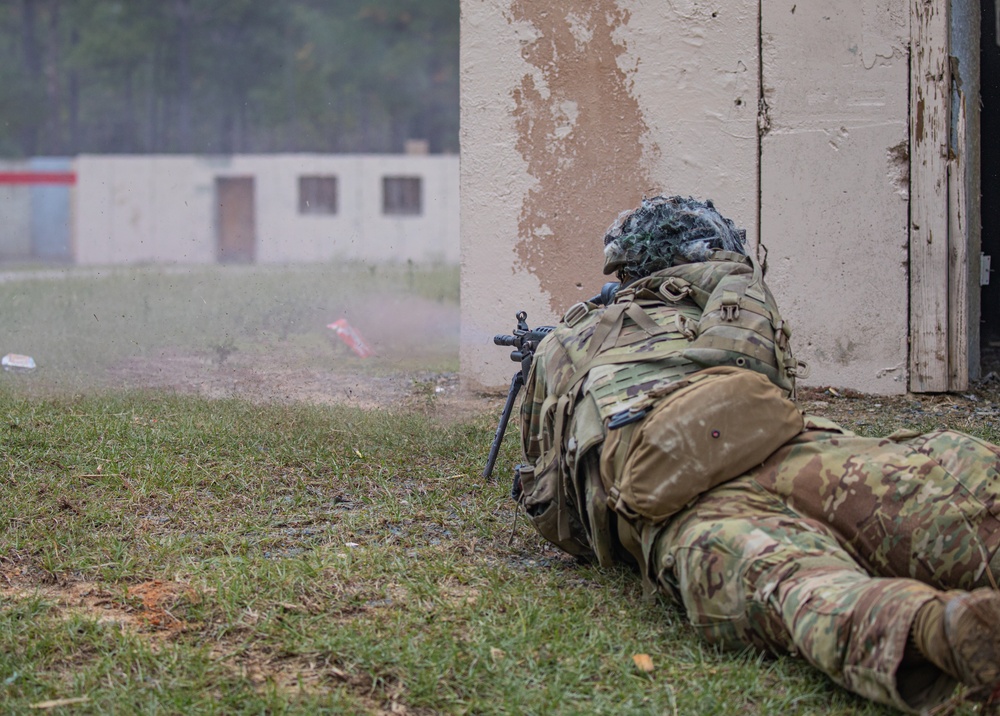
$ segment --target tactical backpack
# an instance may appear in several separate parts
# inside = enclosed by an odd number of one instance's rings
[[[603,563],[613,562],[615,545],[628,541],[633,531],[616,528],[609,512],[629,523],[660,524],[703,492],[754,467],[802,429],[802,417],[789,398],[804,367],[794,359],[789,346],[790,331],[764,281],[757,261],[733,252],[716,251],[709,261],[673,266],[630,284],[605,309],[591,303],[575,304],[537,350],[522,409],[522,446],[526,462],[520,468],[523,505],[542,536],[572,554],[594,555]],[[641,546],[624,544],[626,551],[639,559]]]

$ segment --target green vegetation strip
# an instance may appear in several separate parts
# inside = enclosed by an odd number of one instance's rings
[[[57,713],[660,714],[885,714],[889,712],[854,698],[795,660],[718,653],[698,640],[678,609],[663,600],[644,601],[640,581],[631,572],[598,570],[575,562],[542,544],[522,519],[514,529],[506,479],[483,485],[479,476],[496,415],[485,415],[463,424],[441,424],[417,414],[298,406],[267,406],[147,393],[112,392],[62,398],[27,398],[0,386],[0,486],[0,702],[5,713]],[[497,464],[508,466],[516,459],[513,431]]]

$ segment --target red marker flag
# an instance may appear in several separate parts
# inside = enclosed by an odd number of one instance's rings
[[[362,358],[367,358],[375,355],[373,350],[357,331],[344,319],[340,319],[326,326],[335,331],[342,341],[351,348],[354,353]]]

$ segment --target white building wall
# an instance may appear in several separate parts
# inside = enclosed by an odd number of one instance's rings
[[[144,262],[212,263],[216,260],[215,178],[224,177],[253,177],[255,185],[256,262],[267,263],[322,261],[338,259],[368,261],[459,261],[458,188],[458,158],[454,156],[358,155],[239,155],[231,157],[153,156],[107,156],[89,155],[78,158],[76,261],[81,264],[106,264]],[[388,217],[382,215],[382,176],[419,176],[422,180],[423,212],[414,216]],[[299,214],[298,179],[300,175],[335,175],[338,179],[338,211],[335,215]]]
[[[165,156],[125,156],[83,155],[77,158],[76,223],[74,232],[75,262],[81,265],[171,262],[188,263],[208,263],[215,260],[215,240],[212,222],[213,188],[211,177],[205,170],[204,161],[193,157]]]
[[[721,211],[767,245],[771,285],[792,324],[795,351],[814,371],[802,384],[828,384],[887,394],[905,391],[907,315],[906,218],[908,5],[900,0],[846,0],[833,6],[766,0],[761,17],[757,0],[653,2],[646,0],[596,0],[584,9],[572,2],[533,3],[528,0],[462,0],[462,376],[471,387],[500,388],[508,383],[514,367],[489,337],[512,329],[514,311],[526,308],[531,325],[551,322],[576,300],[595,294],[601,285],[601,235],[619,211],[636,206],[643,194],[682,194],[713,199]]]
[[[0,259],[25,259],[32,256],[31,235],[31,191],[29,186],[21,185],[0,185]],[[0,161],[0,172],[25,172],[30,171],[29,163],[22,161]]]
[[[909,4],[904,0],[845,0],[834,4],[766,2],[762,16],[766,129],[761,140],[761,233],[769,250],[769,282],[785,318],[791,321],[795,351],[809,362],[812,372],[805,384],[845,386],[871,393],[898,393],[907,390],[908,221],[908,80]]]

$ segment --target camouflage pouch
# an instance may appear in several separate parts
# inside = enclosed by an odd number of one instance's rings
[[[534,466],[523,465],[518,468],[524,491],[521,500],[528,518],[541,536],[564,551],[575,556],[589,558],[593,556],[593,552],[586,540],[585,528],[580,523],[578,514],[560,493],[562,480],[558,462],[551,462],[543,468],[542,472],[536,474]]]
[[[570,554],[588,558],[593,556],[579,512],[579,498],[568,484],[569,465],[560,443],[552,443],[547,437],[542,441],[543,453],[535,462],[520,465],[518,471],[521,489],[519,500],[524,507],[528,518],[541,536]],[[572,402],[567,395],[558,399],[545,401],[542,421],[548,426],[545,432],[546,436],[563,435],[564,426],[572,410]]]
[[[628,413],[610,420],[602,460],[602,475],[608,484],[608,505],[627,519],[643,519],[656,523],[668,518],[702,493],[747,471],[760,463],[803,429],[803,416],[781,389],[759,372],[725,366],[700,371],[660,392],[652,393],[646,406],[633,406]]]

